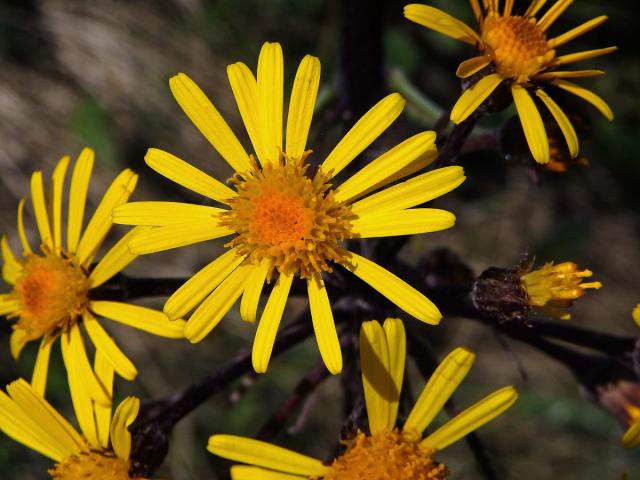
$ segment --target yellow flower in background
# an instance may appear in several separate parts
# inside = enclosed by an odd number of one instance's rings
[[[593,105],[609,120],[613,120],[613,113],[605,101],[592,92],[568,80],[605,74],[600,70],[584,70],[570,71],[564,70],[565,65],[589,59],[616,51],[616,46],[562,55],[557,55],[556,49],[607,21],[607,16],[599,16],[558,36],[548,38],[548,29],[571,4],[573,0],[557,0],[539,19],[535,17],[544,6],[547,0],[533,0],[521,15],[512,14],[514,0],[505,0],[504,7],[500,12],[498,0],[469,0],[478,24],[478,33],[459,20],[438,9],[426,5],[412,4],[405,6],[404,13],[406,18],[435,31],[476,47],[480,55],[462,62],[456,71],[459,78],[467,78],[487,68],[487,75],[465,91],[452,109],[451,120],[456,124],[462,122],[478,108],[499,85],[506,82],[510,88],[514,103],[533,157],[539,163],[549,163],[549,147],[543,121],[531,92],[543,103],[558,124],[566,140],[571,156],[576,157],[579,152],[578,140],[575,130],[567,116],[547,92],[547,87],[554,86],[578,96]]]
[[[448,478],[448,469],[434,459],[437,453],[502,413],[516,401],[517,393],[512,386],[502,388],[460,413],[430,434],[423,433],[443,407],[471,368],[475,355],[467,348],[458,348],[449,353],[430,378],[402,427],[396,426],[398,408],[405,367],[406,351],[405,329],[400,319],[387,319],[382,327],[377,321],[363,322],[360,335],[360,350],[364,391],[370,433],[358,432],[353,438],[343,439],[347,450],[327,465],[316,459],[270,444],[248,438],[226,435],[214,435],[209,439],[208,450],[216,455],[250,465],[238,465],[231,468],[232,480],[312,479],[341,480],[365,479],[372,480],[403,479],[424,480],[439,480]]]
[[[568,310],[575,300],[583,296],[587,289],[599,289],[603,286],[601,282],[583,282],[584,279],[592,276],[592,272],[588,270],[578,270],[578,266],[572,262],[565,262],[554,265],[552,261],[538,269],[521,276],[522,285],[528,297],[530,306],[537,308],[553,316],[567,321],[571,316]]]
[[[633,422],[622,437],[622,445],[626,448],[633,448],[640,444],[640,408],[636,407],[630,403],[627,406],[627,415]],[[640,303],[633,309],[632,315],[634,322],[640,327]]]
[[[10,383],[6,388],[7,393],[0,391],[0,430],[10,437],[31,449],[45,455],[56,463],[48,472],[51,478],[58,480],[98,479],[103,480],[144,480],[140,477],[130,477],[129,472],[130,464],[131,436],[127,428],[136,418],[139,408],[139,400],[134,397],[128,397],[120,403],[112,418],[111,408],[98,405],[85,395],[79,403],[74,403],[75,413],[82,432],[81,434],[69,423],[25,380],[21,379]],[[113,381],[113,371],[106,362],[99,365],[98,373],[110,392]]]
[[[167,152],[150,148],[145,160],[152,169],[180,185],[222,204],[225,208],[170,202],[133,202],[113,210],[115,223],[152,226],[156,228],[133,234],[128,246],[136,254],[146,254],[231,235],[228,251],[198,272],[168,299],[163,310],[171,318],[180,318],[195,308],[185,327],[185,336],[194,343],[203,339],[221,320],[241,296],[240,313],[244,321],[255,322],[262,287],[277,270],[277,279],[260,319],[253,346],[253,369],[265,373],[292,282],[297,277],[306,281],[313,324],[321,356],[331,373],[341,372],[342,356],[327,292],[322,276],[337,264],[349,270],[408,313],[425,322],[437,325],[442,315],[427,298],[393,274],[360,255],[343,249],[341,240],[415,234],[447,229],[454,224],[455,215],[443,210],[415,207],[454,189],[464,181],[464,171],[458,167],[446,167],[428,172],[383,189],[387,185],[426,167],[436,156],[435,133],[421,132],[382,154],[335,188],[335,177],[388,128],[403,110],[404,101],[398,93],[385,97],[361,118],[314,171],[307,161],[311,153],[306,144],[320,79],[320,61],[309,55],[300,62],[291,94],[283,148],[283,56],[279,43],[265,43],[259,55],[257,79],[243,62],[227,66],[230,84],[257,158],[248,154],[208,98],[190,78],[181,72],[170,80],[171,91],[188,117],[235,171],[230,187]]]
[[[111,210],[116,206],[125,203],[135,188],[137,177],[130,169],[122,171],[109,187],[82,233],[86,199],[95,153],[89,148],[82,150],[73,169],[69,190],[66,242],[63,242],[63,187],[70,158],[64,156],[56,166],[46,196],[41,171],[35,172],[31,178],[31,198],[40,240],[38,249],[32,249],[27,238],[23,220],[24,200],[19,203],[17,225],[23,254],[17,258],[10,248],[6,236],[2,238],[3,279],[14,287],[10,293],[0,294],[0,313],[15,321],[10,341],[12,356],[17,359],[26,343],[36,340],[41,340],[32,379],[34,390],[44,396],[51,349],[56,339],[60,337],[63,357],[73,399],[88,393],[92,398],[104,405],[110,405],[111,399],[95,375],[88,358],[81,330],[82,324],[98,353],[102,354],[121,377],[131,380],[138,374],[135,366],[122,352],[95,317],[101,316],[132,327],[165,337],[183,338],[184,321],[170,322],[163,312],[119,302],[91,300],[91,291],[104,283],[127,266],[135,257],[126,247],[133,231],[126,235],[111,248],[93,268],[91,266],[112,225]]]

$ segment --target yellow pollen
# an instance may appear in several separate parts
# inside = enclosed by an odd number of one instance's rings
[[[65,327],[73,323],[86,307],[88,300],[89,283],[85,272],[64,255],[60,255],[45,251],[42,256],[38,255],[30,255],[24,262],[21,276],[17,280],[14,287],[13,293],[18,299],[19,309],[17,313],[19,318],[15,327],[26,331],[28,341],[39,338],[45,334]]]
[[[549,47],[544,32],[538,27],[534,18],[528,18],[517,16],[511,16],[503,17],[492,11],[486,18],[482,27],[481,37],[484,53],[492,58],[496,66],[497,73],[503,77],[513,79],[518,83],[525,83],[549,64],[555,57],[555,50]]]
[[[307,175],[308,166],[306,159],[310,151],[298,159],[281,156],[277,164],[267,164],[261,170],[256,164],[251,171],[241,174],[237,173],[231,181],[235,184],[238,195],[229,201],[231,209],[222,215],[221,223],[233,229],[238,234],[227,246],[239,248],[241,254],[248,255],[252,262],[257,263],[265,259],[269,261],[269,278],[276,267],[281,272],[298,274],[302,278],[307,278],[320,271],[332,271],[329,262],[345,263],[348,254],[340,245],[340,241],[351,238],[351,221],[354,217],[348,206],[336,201],[327,178],[319,172],[312,176]]]
[[[447,468],[434,460],[434,452],[419,448],[419,436],[415,435],[409,436],[397,431],[389,432],[377,432],[369,436],[359,432],[356,437],[345,442],[348,447],[345,453],[334,460],[323,480],[381,480],[400,479],[423,480],[446,480],[449,475]]]
[[[48,471],[51,478],[58,480],[144,480],[140,477],[130,477],[129,472],[129,462],[119,458],[109,451],[89,451],[65,458]]]
[[[589,282],[581,283],[584,279],[592,276],[592,272],[588,270],[578,270],[578,266],[572,262],[565,262],[555,265],[551,261],[539,269],[528,273],[521,277],[522,285],[526,292],[531,306],[545,309],[553,315],[567,320],[571,317],[565,310],[571,306],[573,301],[584,295],[587,289],[599,289],[603,285],[599,282]]]

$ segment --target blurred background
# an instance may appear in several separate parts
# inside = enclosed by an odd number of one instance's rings
[[[168,77],[182,70],[198,83],[249,148],[226,76],[226,64],[242,60],[254,70],[263,41],[280,41],[285,55],[285,92],[289,92],[298,63],[307,52],[320,57],[323,72],[318,107],[309,143],[320,158],[360,114],[392,89],[412,83],[430,102],[414,100],[376,148],[385,148],[419,130],[432,128],[438,115],[452,106],[461,91],[454,69],[470,52],[468,47],[404,20],[399,1],[192,0],[128,1],[0,0],[0,223],[16,248],[15,214],[19,199],[28,195],[29,175],[40,168],[48,178],[56,161],[64,154],[77,155],[85,145],[97,151],[89,203],[94,206],[118,171],[128,166],[141,175],[133,200],[165,199],[202,201],[150,171],[142,161],[149,146],[165,149],[223,179],[232,172],[178,108],[168,89]],[[559,173],[536,170],[522,151],[521,133],[509,121],[512,109],[482,121],[460,161],[468,173],[466,184],[434,203],[457,214],[457,225],[448,231],[415,237],[401,253],[410,263],[433,248],[448,247],[479,273],[490,266],[512,267],[526,250],[540,262],[572,260],[592,270],[605,287],[576,303],[572,322],[618,334],[638,335],[630,312],[640,300],[639,178],[640,62],[635,45],[638,18],[636,2],[584,0],[573,5],[551,29],[554,35],[604,13],[610,21],[566,46],[563,53],[617,45],[620,51],[579,65],[607,70],[607,76],[580,81],[607,100],[617,116],[610,124],[585,102],[555,94],[581,127],[581,152],[588,162]],[[517,385],[522,395],[514,408],[479,432],[508,478],[524,480],[546,478],[596,480],[640,477],[640,450],[626,451],[619,446],[622,431],[613,416],[584,399],[570,372],[533,349],[510,341],[507,349],[490,330],[469,320],[447,317],[439,328],[428,330],[439,358],[459,344],[477,349],[477,364],[455,397],[463,407],[509,382]],[[254,435],[319,356],[314,342],[309,340],[273,362],[265,378],[250,377],[207,402],[176,427],[167,459],[157,476],[169,479],[227,479],[227,466],[205,451],[207,437],[214,433]],[[240,322],[236,308],[213,333],[197,346],[107,324],[141,372],[136,382],[118,381],[117,396],[136,394],[147,399],[168,395],[211,373],[239,351],[250,349],[254,327]],[[340,383],[333,377],[322,384],[273,441],[327,459],[336,446],[342,421]],[[222,243],[211,242],[138,259],[127,271],[130,275],[187,276],[222,251]],[[45,478],[51,462],[0,434],[0,477],[21,480]],[[29,345],[17,364],[9,356],[10,323],[0,321],[0,384],[31,375],[37,345]],[[463,441],[440,455],[456,478],[477,478],[473,457]],[[64,372],[57,346],[52,361],[48,397],[72,419]],[[474,25],[469,6],[464,0],[429,2]],[[294,301],[289,304],[285,321],[305,305]],[[26,219],[32,240],[37,232],[29,211]],[[163,299],[151,299],[145,304],[161,306]],[[416,391],[423,382],[414,371]],[[115,228],[113,239],[126,230]],[[529,3],[516,1],[516,9]]]

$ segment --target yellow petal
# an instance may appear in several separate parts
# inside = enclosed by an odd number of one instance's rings
[[[197,168],[169,153],[155,148],[151,148],[146,152],[145,161],[148,166],[168,179],[190,190],[213,200],[219,201],[223,203],[236,196],[236,192],[231,189],[219,181],[208,175]]]
[[[564,55],[558,57],[554,60],[552,65],[556,67],[559,66],[595,58],[601,56],[611,53],[617,50],[616,46],[609,47],[580,52]]]
[[[31,384],[34,391],[39,395],[43,397],[45,396],[49,363],[51,351],[51,348],[55,340],[55,337],[44,336],[41,340],[32,377]]]
[[[622,445],[626,448],[631,448],[637,446],[640,442],[640,421],[636,422],[636,423],[632,424],[622,437]]]
[[[22,378],[7,385],[7,392],[14,404],[13,413],[17,414],[17,421],[24,424],[25,429],[35,433],[39,431],[41,435],[40,440],[46,441],[54,450],[71,455],[76,454],[85,447],[85,442],[76,430],[40,395]]]
[[[131,253],[128,247],[129,240],[139,232],[150,229],[150,227],[140,226],[132,229],[117,242],[100,260],[94,269],[90,272],[89,279],[91,288],[95,288],[103,284],[125,268],[125,267],[138,256]]]
[[[94,411],[98,441],[101,447],[106,449],[109,445],[109,440],[111,420],[111,405],[107,406],[103,406],[94,402]],[[96,376],[107,392],[111,397],[113,394],[114,369],[111,364],[100,350],[96,350],[94,361],[94,369]]]
[[[119,174],[109,187],[103,197],[90,220],[79,242],[77,253],[78,262],[87,267],[98,250],[112,226],[112,210],[119,205],[126,203],[135,188],[137,182],[138,176],[128,169],[126,169]]]
[[[577,135],[569,119],[566,115],[553,99],[542,89],[536,90],[536,95],[541,99],[555,119],[565,138],[571,157],[574,158],[579,154],[579,145]]]
[[[76,371],[80,379],[85,385],[92,399],[101,404],[106,406],[111,404],[111,398],[106,391],[104,387],[97,379],[89,361],[79,327],[76,323],[70,330],[69,335],[69,344],[71,360],[75,365]]]
[[[74,253],[76,252],[83,224],[84,215],[87,193],[94,161],[94,151],[89,148],[84,148],[81,152],[74,167],[70,185],[67,230],[67,247],[68,251]]]
[[[406,355],[406,334],[402,320],[395,318],[387,318],[383,324],[383,328],[387,342],[389,354],[389,371],[394,387],[392,391],[401,392],[404,375]],[[399,403],[399,394],[397,398],[392,398],[389,404],[389,424],[391,428],[395,426]]]
[[[427,428],[463,380],[469,371],[475,359],[475,354],[467,348],[460,347],[450,352],[447,356],[438,366],[428,381],[410,413],[404,425],[403,430],[412,430],[420,434]]]
[[[114,223],[132,225],[162,226],[185,223],[191,221],[206,221],[217,218],[220,213],[225,210],[208,206],[177,202],[147,201],[140,202],[132,202],[119,206],[113,210],[113,217]]]
[[[475,17],[479,24],[481,21],[483,17],[483,13],[480,7],[478,0],[470,0],[470,4],[472,8]]]
[[[305,476],[293,475],[283,473],[251,466],[235,465],[230,468],[231,480],[306,480],[310,477]]]
[[[325,474],[327,469],[321,461],[265,442],[243,437],[228,435],[214,435],[209,438],[207,449],[212,453],[227,459],[291,474],[296,474],[311,477],[321,477]]]
[[[223,118],[204,93],[193,80],[183,73],[179,73],[170,79],[169,86],[177,102],[196,127],[225,160],[235,171],[244,172],[251,168],[249,157],[237,138]]]
[[[429,151],[435,150],[435,142],[436,136],[434,132],[426,131],[413,136],[389,150],[371,162],[339,186],[335,192],[335,201],[347,202],[357,197],[363,192],[378,184],[424,155]]]
[[[226,226],[220,226],[217,218],[208,220],[199,220],[195,222],[187,222],[179,224],[172,224],[137,232],[132,237],[128,244],[130,251],[134,254],[138,255],[149,254],[202,242],[226,236],[235,233],[233,230]]]
[[[0,315],[6,315],[19,312],[20,307],[19,303],[15,295],[11,294],[0,294]],[[16,329],[13,333],[15,334]]]
[[[261,142],[264,149],[265,157],[259,159],[263,165],[277,162],[282,149],[283,119],[283,81],[284,71],[282,50],[280,44],[276,43],[265,42],[260,52],[257,70],[257,85],[259,120],[259,130],[261,134]]]
[[[167,300],[163,309],[164,313],[171,319],[179,318],[184,316],[206,297],[210,293],[240,265],[245,257],[238,254],[237,249],[231,249],[197,272],[174,293]]]
[[[240,313],[242,320],[250,323],[254,323],[256,319],[257,310],[260,298],[267,275],[270,268],[270,261],[266,259],[262,259],[260,263],[252,269],[247,279],[246,285],[242,297],[240,307]]]
[[[512,405],[517,399],[518,395],[514,387],[510,386],[501,389],[486,397],[472,406],[466,409],[437,430],[425,438],[420,444],[420,446],[432,449],[441,450],[445,448],[471,432],[479,428],[499,415]]]
[[[252,362],[254,369],[257,373],[265,373],[267,369],[271,355],[275,338],[284,310],[294,276],[293,274],[285,274],[280,272],[278,279],[270,295],[258,325],[254,340],[252,352]]]
[[[390,272],[369,260],[350,251],[349,263],[347,267],[349,270],[407,313],[426,323],[433,324],[438,324],[442,316],[436,306],[421,293],[399,278]]]
[[[609,121],[613,120],[614,115],[611,109],[603,99],[591,91],[576,84],[561,79],[557,79],[552,82],[552,84],[577,96],[583,99],[591,104],[603,114]]]
[[[367,321],[362,324],[360,332],[360,357],[365,401],[371,434],[392,430],[395,426],[390,417],[391,410],[390,405],[398,401],[400,394],[391,376],[389,364],[389,350],[385,333],[381,325],[376,321]]]
[[[583,78],[599,76],[606,74],[603,70],[589,70],[567,71],[559,71],[555,70],[555,71],[544,72],[535,76],[533,80],[539,81],[550,82],[557,78]]]
[[[27,338],[27,334],[25,330],[18,328],[14,328],[10,338],[10,349],[12,357],[17,361],[19,358],[21,352],[28,341]]]
[[[328,370],[334,375],[339,374],[342,370],[342,354],[330,303],[324,283],[320,274],[315,274],[313,277],[307,280],[307,285],[310,310],[316,339],[321,356]]]
[[[518,115],[529,147],[533,157],[539,163],[544,164],[548,163],[550,158],[549,147],[547,136],[541,116],[533,100],[525,88],[519,85],[514,83],[511,87],[512,94]]]
[[[321,66],[319,59],[310,55],[306,55],[301,62],[297,71],[291,95],[287,120],[286,143],[286,154],[294,158],[300,158],[304,152],[311,123],[320,80]]]
[[[111,421],[110,436],[113,450],[117,457],[128,462],[131,448],[131,435],[128,429],[138,415],[140,403],[139,399],[135,397],[126,397],[119,405],[114,413],[112,423]]]
[[[35,171],[31,177],[31,191],[32,203],[38,229],[42,244],[51,247],[52,245],[52,240],[51,229],[45,201],[42,173],[41,171]]]
[[[504,16],[502,17],[510,16],[514,5],[515,0],[505,0],[505,3],[502,16]]]
[[[257,82],[253,74],[247,66],[240,62],[227,66],[227,72],[228,78],[239,110],[244,124],[258,158],[267,158],[262,145],[259,114]]]
[[[547,42],[550,48],[556,48],[567,43],[572,40],[582,35],[604,23],[609,18],[605,15],[602,15],[586,22],[568,31],[563,34],[551,39]]]
[[[430,171],[395,185],[358,201],[351,207],[354,214],[361,216],[389,211],[397,211],[410,208],[424,203],[445,194],[459,186],[466,179],[463,168],[455,165]]]
[[[408,210],[379,212],[373,211],[352,221],[352,232],[362,238],[380,237],[416,234],[439,231],[452,227],[455,223],[455,215],[445,210],[426,208],[417,208]]]
[[[426,5],[416,4],[409,4],[404,7],[404,16],[408,19],[425,27],[460,41],[474,45],[481,42],[477,33],[463,22],[440,10]]]
[[[167,338],[183,338],[183,332],[185,324],[184,320],[169,320],[165,314],[156,310],[145,307],[118,302],[108,301],[90,301],[90,310],[95,314],[134,328],[159,336]]]
[[[216,289],[202,302],[191,316],[185,326],[184,335],[191,343],[196,343],[202,340],[223,318],[239,298],[243,291],[246,280],[247,273],[251,267],[245,263],[238,267],[224,279]]]
[[[105,358],[111,365],[116,372],[122,377],[128,380],[133,380],[137,375],[137,370],[133,364],[116,344],[110,336],[93,316],[88,312],[83,315],[83,323],[92,342],[97,350],[101,351]]]
[[[99,444],[94,414],[93,403],[88,383],[79,372],[79,362],[72,353],[69,331],[61,334],[61,347],[63,360],[67,373],[69,388],[72,402],[77,421],[84,436],[91,445],[98,446]],[[76,325],[72,329],[80,328]],[[105,407],[110,407],[110,405],[105,405]]]
[[[18,207],[17,220],[17,228],[23,249],[25,255],[33,252],[29,244],[26,233],[24,225],[24,205],[25,201],[23,197],[19,203]]]
[[[538,22],[536,26],[543,31],[546,31],[557,19],[571,4],[574,0],[557,0],[553,6],[551,6]]]
[[[364,150],[385,131],[402,112],[405,102],[401,95],[397,93],[392,93],[381,100],[368,111],[347,133],[322,163],[321,168],[324,174],[333,177],[341,171],[358,155]]]
[[[487,66],[491,62],[491,58],[488,56],[478,56],[466,60],[461,63],[458,67],[456,74],[459,78],[467,78],[478,72]]]
[[[62,201],[63,187],[70,156],[64,156],[58,163],[55,168],[51,178],[50,203],[53,227],[53,241],[54,247],[59,248],[61,247],[62,218]]]
[[[22,271],[22,265],[17,261],[8,243],[6,235],[3,235],[0,241],[0,248],[3,260],[2,273],[3,279],[8,283],[12,285],[16,282]]]
[[[494,73],[484,77],[470,87],[465,90],[452,109],[450,116],[451,121],[458,124],[467,119],[493,92],[501,83],[504,79],[499,75]]]
[[[526,17],[534,17],[539,10],[543,7],[547,0],[532,0],[532,1],[529,6],[525,12],[523,16]]]
[[[635,323],[639,326],[640,326],[640,304],[637,304],[632,313],[632,316]]]

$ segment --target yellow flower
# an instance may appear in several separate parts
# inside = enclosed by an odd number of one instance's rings
[[[433,7],[417,4],[406,5],[404,9],[405,17],[419,24],[455,39],[475,46],[481,54],[461,63],[457,71],[458,78],[467,78],[485,69],[488,74],[464,92],[452,109],[451,120],[455,123],[461,123],[478,108],[500,84],[505,83],[509,86],[531,153],[538,163],[548,163],[550,157],[547,136],[541,116],[530,92],[534,92],[536,97],[543,103],[558,124],[566,140],[571,156],[576,157],[579,152],[578,138],[571,123],[566,115],[546,91],[545,87],[551,85],[571,93],[590,103],[608,119],[613,120],[613,113],[605,101],[592,92],[567,80],[604,74],[602,70],[563,71],[565,65],[589,59],[615,51],[617,47],[611,47],[557,56],[556,49],[605,22],[607,16],[599,16],[556,37],[547,38],[547,30],[569,6],[573,0],[558,0],[537,20],[536,16],[547,0],[532,0],[523,15],[512,15],[514,0],[506,0],[501,13],[498,0],[483,0],[481,6],[478,0],[469,0],[479,27],[478,33],[459,20]]]
[[[465,410],[430,434],[423,436],[424,431],[440,411],[469,371],[476,356],[467,348],[458,348],[449,353],[430,378],[402,427],[396,427],[397,413],[404,373],[406,350],[405,330],[400,319],[387,319],[382,327],[377,321],[364,322],[360,336],[360,350],[365,400],[370,433],[358,432],[355,437],[343,440],[347,450],[329,464],[267,443],[247,438],[227,435],[214,435],[209,438],[208,450],[217,455],[252,466],[232,466],[231,473],[232,480],[313,479],[338,480],[380,480],[393,479],[440,480],[449,477],[446,467],[435,460],[436,453],[445,448],[499,415],[516,401],[517,393],[512,386],[502,388]]]
[[[241,296],[240,311],[243,320],[254,323],[262,288],[276,270],[278,277],[261,316],[253,346],[253,369],[265,373],[294,276],[306,281],[314,329],[322,358],[332,374],[342,371],[342,358],[327,291],[321,274],[336,264],[348,269],[408,313],[425,322],[437,325],[442,315],[428,299],[393,274],[360,255],[343,249],[341,240],[414,234],[450,228],[456,217],[443,209],[413,208],[450,191],[464,181],[464,171],[458,167],[448,167],[424,173],[386,189],[381,188],[423,168],[436,157],[435,133],[421,132],[384,153],[335,188],[333,179],[376,139],[400,115],[405,102],[398,93],[385,97],[362,117],[314,171],[309,165],[306,144],[320,78],[320,63],[316,57],[305,56],[295,77],[288,113],[285,144],[283,149],[283,56],[279,43],[265,43],[259,56],[257,78],[242,62],[229,65],[227,71],[233,93],[258,160],[247,154],[233,132],[200,88],[182,72],[169,80],[173,95],[192,122],[235,171],[231,188],[165,151],[150,149],[145,160],[150,167],[174,182],[221,204],[224,208],[169,202],[133,202],[113,210],[115,223],[157,227],[134,235],[128,245],[135,254],[146,254],[231,235],[227,252],[198,272],[168,299],[163,310],[171,318],[182,317],[197,306],[186,325],[184,334],[192,343],[202,340],[221,320]]]
[[[130,396],[119,404],[112,418],[111,407],[105,407],[93,402],[88,396],[84,396],[79,403],[73,404],[82,433],[80,433],[69,423],[30,385],[22,378],[6,386],[7,393],[0,391],[0,430],[12,438],[33,450],[45,455],[56,463],[48,472],[51,478],[58,480],[75,480],[91,478],[101,480],[144,480],[140,477],[130,477],[129,472],[130,464],[131,436],[127,428],[136,418],[139,408],[139,399]],[[97,373],[111,391],[113,381],[113,370],[104,362]]]
[[[60,336],[63,358],[67,371],[72,397],[76,398],[86,391],[97,401],[104,405],[110,405],[111,399],[96,377],[90,365],[81,331],[82,324],[98,353],[102,354],[121,377],[131,380],[138,374],[135,366],[122,352],[95,317],[102,316],[123,324],[161,336],[176,338],[182,338],[184,321],[170,322],[162,312],[124,303],[91,299],[91,291],[104,283],[128,265],[135,257],[125,247],[134,232],[130,232],[114,245],[92,269],[91,266],[112,225],[111,210],[127,201],[135,186],[138,177],[129,169],[122,171],[109,187],[82,234],[86,197],[94,159],[94,152],[87,148],[82,151],[74,167],[70,185],[66,238],[63,243],[62,221],[63,187],[70,157],[63,157],[57,165],[52,176],[50,189],[45,196],[41,171],[35,172],[31,178],[31,197],[40,239],[39,250],[32,249],[27,239],[23,221],[24,199],[19,203],[17,225],[23,253],[20,258],[15,258],[5,235],[1,242],[3,261],[2,275],[5,281],[14,287],[10,293],[0,295],[0,314],[15,320],[10,343],[12,355],[17,359],[26,343],[35,340],[41,339],[32,380],[35,391],[44,396],[51,348],[55,340]]]
[[[572,305],[573,301],[584,295],[587,289],[598,289],[602,287],[601,282],[582,282],[584,278],[592,277],[591,270],[578,270],[578,266],[572,262],[565,262],[555,265],[551,261],[538,269],[521,276],[522,285],[528,297],[530,306],[540,309],[553,316],[566,320],[572,318],[567,309]]]

